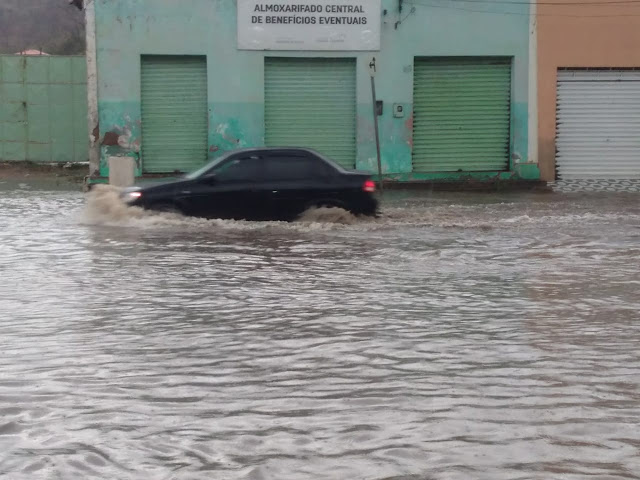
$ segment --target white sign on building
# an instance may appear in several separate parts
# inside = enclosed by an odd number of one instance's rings
[[[380,48],[381,0],[237,0],[238,12],[238,48],[248,50],[285,50],[348,51],[374,51]]]

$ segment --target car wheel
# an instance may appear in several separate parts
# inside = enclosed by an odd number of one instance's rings
[[[343,224],[352,224],[354,220],[353,212],[344,204],[342,202],[334,200],[321,200],[308,203],[308,208],[298,217],[298,221],[309,222]]]
[[[347,210],[349,209],[345,205],[338,201],[332,200],[318,200],[310,203],[307,207],[307,209],[314,208],[339,208]]]

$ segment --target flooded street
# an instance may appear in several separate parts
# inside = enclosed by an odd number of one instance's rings
[[[386,193],[382,218],[375,220],[308,221],[291,224],[196,220],[123,211],[107,193],[89,205],[81,192],[28,184],[12,187],[0,185],[0,477],[10,479],[262,480],[343,479],[399,480],[640,479],[640,197],[636,194],[534,194]]]

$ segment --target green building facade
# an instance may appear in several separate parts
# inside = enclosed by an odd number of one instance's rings
[[[91,173],[96,179],[107,177],[109,156],[134,156],[138,175],[187,172],[231,149],[258,146],[302,146],[316,148],[345,166],[377,172],[371,75],[376,86],[382,167],[386,179],[401,181],[463,181],[467,179],[535,180],[539,179],[529,107],[535,87],[529,7],[519,2],[467,9],[454,8],[451,2],[406,3],[401,0],[320,0],[313,2],[281,0],[265,3],[253,0],[94,0],[88,20],[95,28],[96,94],[99,160]]]

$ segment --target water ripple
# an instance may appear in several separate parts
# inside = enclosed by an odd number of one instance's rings
[[[13,479],[322,479],[418,480],[640,478],[640,293],[640,202],[633,195],[507,195],[387,194],[381,219],[357,219],[333,212],[314,212],[296,224],[196,220],[125,209],[109,189],[87,200],[79,193],[61,190],[3,189],[0,193],[0,372],[0,476]]]

